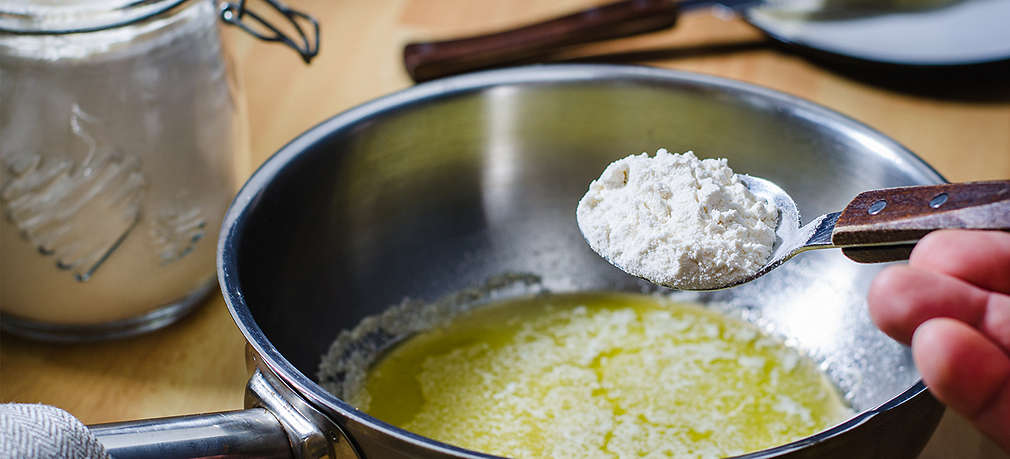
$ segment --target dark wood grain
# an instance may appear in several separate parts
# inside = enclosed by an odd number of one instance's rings
[[[832,242],[837,246],[878,246],[844,249],[845,254],[856,261],[867,262],[890,261],[907,258],[910,245],[931,231],[947,228],[999,230],[1010,231],[1010,180],[992,181],[883,189],[861,193],[850,202],[839,217],[832,235]],[[946,194],[946,201],[935,208],[930,203],[941,194]],[[868,211],[877,202],[886,202],[885,206],[877,213],[872,214]]]
[[[432,42],[410,43],[402,50],[405,68],[413,80],[419,82],[439,77],[473,70],[512,63],[541,56],[566,46],[638,34],[663,29],[675,25],[680,10],[675,0],[625,0],[538,23],[500,32],[458,39]]]
[[[915,244],[904,244],[900,245],[877,246],[867,247],[848,247],[842,249],[843,254],[850,259],[859,263],[878,263],[907,260],[910,256]]]

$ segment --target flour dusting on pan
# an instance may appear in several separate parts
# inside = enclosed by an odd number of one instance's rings
[[[379,314],[367,317],[352,329],[341,332],[321,360],[317,375],[319,383],[329,392],[344,399],[358,391],[364,382],[368,368],[387,349],[411,335],[431,329],[447,322],[461,313],[492,301],[509,298],[547,293],[540,276],[528,273],[504,273],[490,278],[480,285],[453,293],[432,302],[424,302],[407,298]]]

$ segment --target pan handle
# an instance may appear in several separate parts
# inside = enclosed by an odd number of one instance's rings
[[[93,425],[89,427],[113,458],[167,458],[219,457],[312,458],[356,459],[359,455],[341,428],[328,417],[310,405],[268,370],[256,369],[249,381],[246,392],[246,405],[249,409],[234,411]]]
[[[152,458],[238,457],[289,458],[293,457],[286,433],[279,420],[264,407],[245,410],[93,425],[89,427],[113,458]]]

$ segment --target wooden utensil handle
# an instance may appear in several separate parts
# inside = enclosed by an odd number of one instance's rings
[[[433,42],[411,43],[404,48],[403,57],[406,70],[413,80],[418,82],[452,74],[514,62],[543,55],[560,47],[606,39],[638,34],[670,27],[676,23],[679,11],[678,3],[673,0],[625,0],[522,27],[495,33],[451,40]]]
[[[861,248],[844,250],[853,260],[865,262],[891,261],[900,253],[904,252],[903,258],[907,258],[907,250],[901,251],[894,248],[916,241],[933,230],[950,228],[1010,231],[1010,180],[976,182],[894,188],[869,191],[859,194],[848,204],[839,217],[832,234],[832,241],[836,246]],[[877,251],[892,255],[878,257],[873,254]]]

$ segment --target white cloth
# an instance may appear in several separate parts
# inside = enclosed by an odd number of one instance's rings
[[[109,458],[108,454],[103,446],[84,424],[64,410],[49,405],[9,403],[0,405],[0,456],[14,458],[65,458],[80,459]]]

